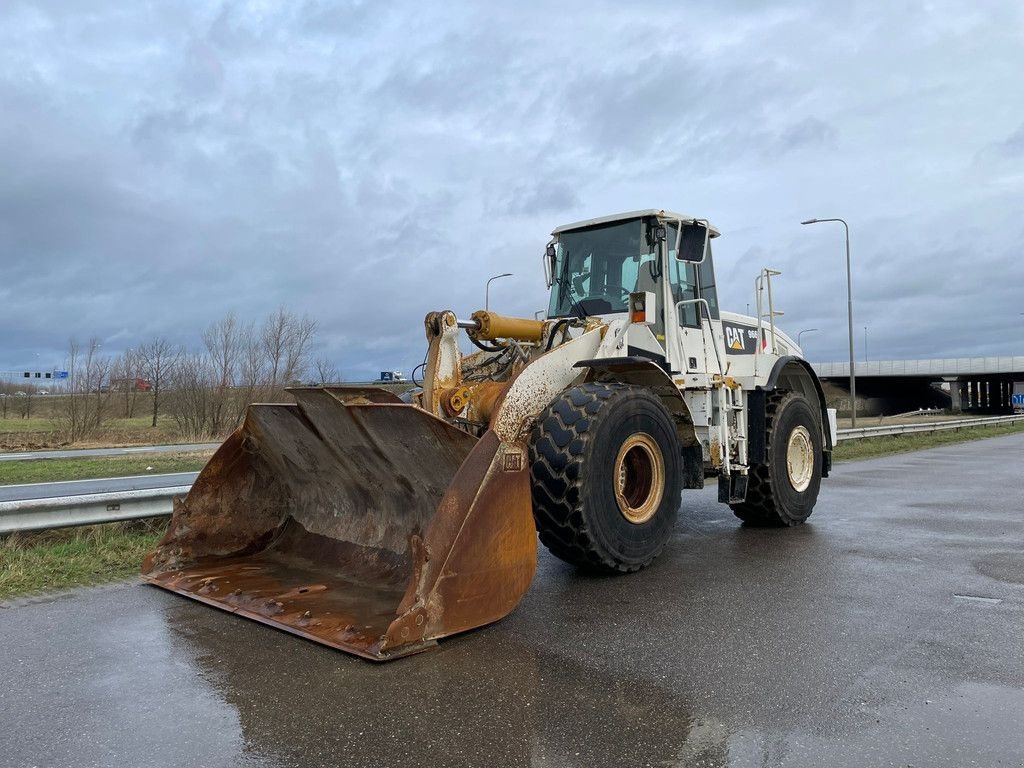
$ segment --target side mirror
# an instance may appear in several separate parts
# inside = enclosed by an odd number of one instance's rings
[[[545,274],[547,285],[550,289],[554,281],[554,277],[556,273],[556,247],[553,242],[547,244],[544,258]]]
[[[676,255],[678,260],[695,263],[699,263],[704,260],[709,231],[707,226],[699,223],[691,223],[683,226],[679,234],[679,240]]]

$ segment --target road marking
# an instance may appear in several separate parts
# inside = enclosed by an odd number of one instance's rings
[[[973,595],[953,594],[954,598],[968,601],[979,602],[989,604],[1000,604],[1004,600],[997,598],[986,597]]]

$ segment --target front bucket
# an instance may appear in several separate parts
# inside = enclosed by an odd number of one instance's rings
[[[512,610],[528,587],[535,567],[536,547],[525,461],[519,448],[503,446],[491,431],[478,440],[424,411],[383,393],[349,392],[341,388],[294,389],[297,405],[251,405],[244,423],[213,456],[182,503],[177,503],[167,534],[142,565],[147,581],[209,604],[367,658],[382,660],[423,650],[439,638],[497,620]]]

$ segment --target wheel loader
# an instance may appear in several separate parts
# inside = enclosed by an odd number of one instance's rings
[[[542,257],[551,297],[545,319],[523,319],[481,310],[462,320],[452,311],[430,312],[425,319],[427,349],[420,388],[410,402],[374,386],[291,388],[294,403],[251,404],[242,425],[214,454],[184,500],[176,500],[168,532],[143,563],[144,578],[154,585],[368,659],[387,660],[425,650],[442,638],[497,621],[516,607],[534,576],[538,538],[556,557],[590,572],[631,573],[653,562],[672,534],[683,492],[716,477],[719,498],[747,525],[794,526],[811,514],[836,441],[834,413],[827,410],[819,381],[795,343],[777,328],[771,281],[779,273],[765,268],[753,283],[756,317],[724,312],[718,305],[711,244],[720,234],[707,220],[660,210],[644,210],[584,221],[555,229]]]

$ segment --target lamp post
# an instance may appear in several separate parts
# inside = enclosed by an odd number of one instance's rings
[[[829,218],[819,219],[815,218],[800,222],[804,225],[827,222],[838,222],[843,224],[846,236],[846,255],[848,302],[848,325],[849,347],[851,414],[851,426],[856,427],[857,406],[856,395],[853,324],[852,277],[849,238],[849,230],[847,222],[841,218]]]
[[[866,364],[868,360],[868,326],[864,326],[864,360]]]
[[[489,289],[490,283],[494,280],[505,277],[512,276],[512,273],[504,273],[497,275],[493,276],[487,280],[485,288],[485,311],[489,310]]]
[[[814,328],[809,328],[807,329],[803,329],[798,332],[798,345],[802,351],[802,347],[801,338],[803,333],[808,332],[815,332],[820,329]]]

